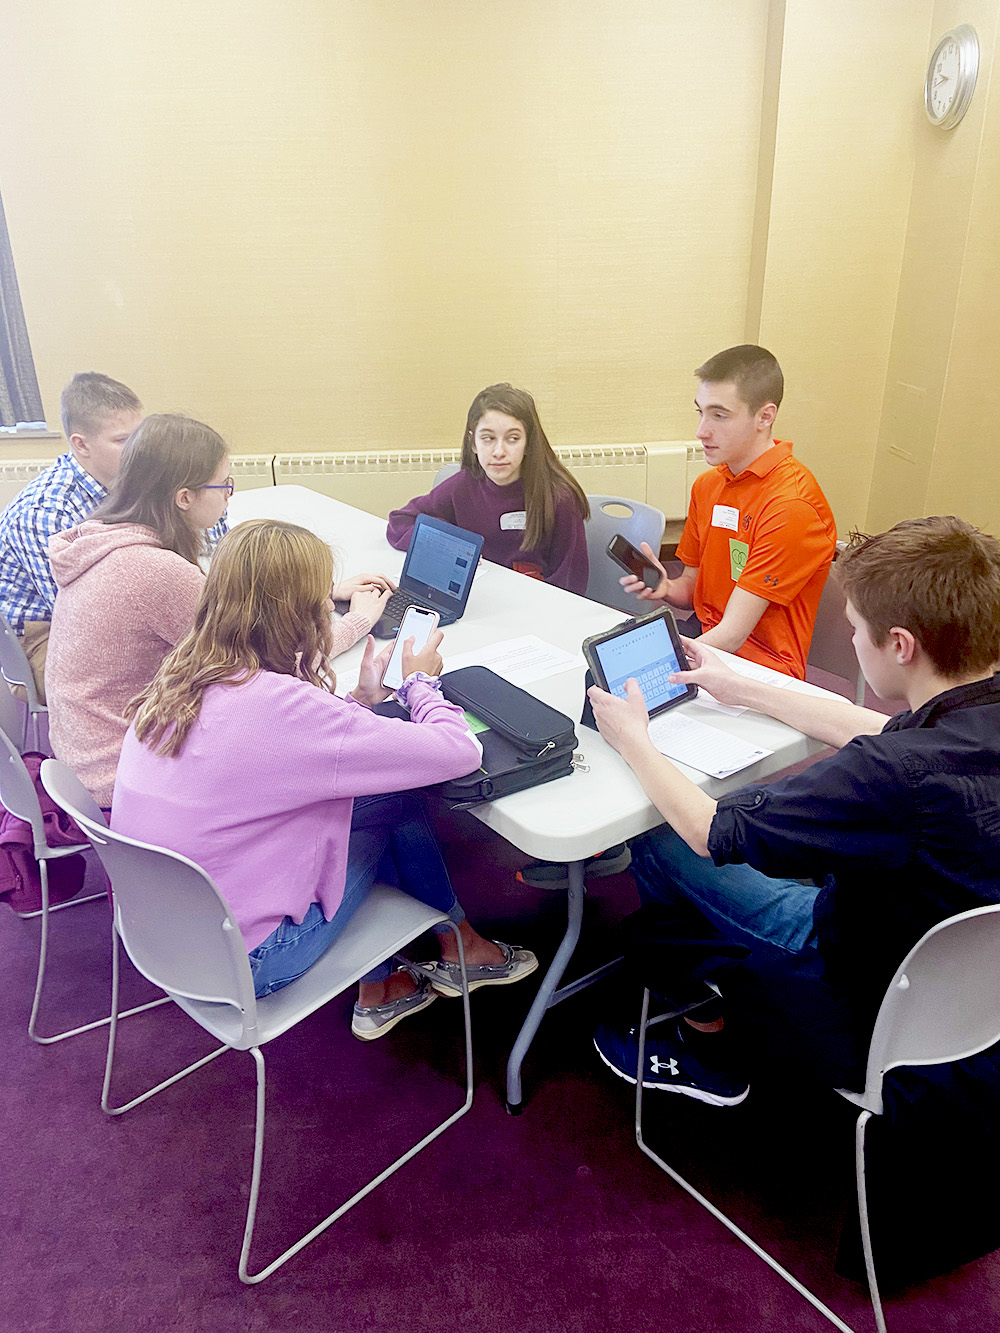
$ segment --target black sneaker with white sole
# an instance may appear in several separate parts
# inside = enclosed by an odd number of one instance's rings
[[[706,1064],[694,1048],[694,1040],[684,1035],[685,1022],[681,1019],[647,1028],[644,1058],[643,1089],[677,1092],[714,1106],[730,1106],[740,1104],[748,1096],[749,1082],[733,1069]],[[603,1062],[617,1075],[634,1085],[636,1081],[638,1050],[638,1028],[605,1024],[598,1028],[594,1037],[594,1045]]]

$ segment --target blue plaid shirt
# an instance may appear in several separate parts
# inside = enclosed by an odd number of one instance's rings
[[[48,542],[53,535],[73,527],[87,519],[107,494],[105,487],[88,473],[68,451],[25,487],[0,514],[0,611],[20,636],[26,622],[51,620],[57,590],[48,556]],[[210,546],[214,545],[227,530],[224,518],[208,535]]]

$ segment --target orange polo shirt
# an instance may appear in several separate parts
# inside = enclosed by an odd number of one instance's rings
[[[724,464],[700,475],[693,484],[686,524],[676,553],[679,560],[698,571],[694,597],[695,613],[706,632],[719,623],[735,584],[770,603],[737,655],[802,679],[820,597],[835,550],[836,530],[832,512],[814,476],[792,456],[792,444],[776,440],[771,448],[736,477]]]

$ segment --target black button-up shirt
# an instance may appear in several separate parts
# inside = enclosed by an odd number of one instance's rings
[[[845,994],[868,1031],[886,988],[908,950],[932,924],[954,913],[1000,901],[1000,674],[987,681],[956,687],[937,696],[915,712],[898,713],[877,736],[860,736],[805,771],[760,788],[745,788],[721,798],[709,835],[709,851],[716,865],[745,862],[771,877],[808,878],[822,884],[815,911],[815,925],[829,983]]]

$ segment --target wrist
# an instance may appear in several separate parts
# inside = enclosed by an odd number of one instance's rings
[[[396,691],[396,698],[405,708],[410,709],[411,705],[409,699],[410,693],[412,688],[422,685],[428,686],[440,694],[441,690],[440,677],[432,676],[422,671],[414,671],[405,678],[402,684]]]

